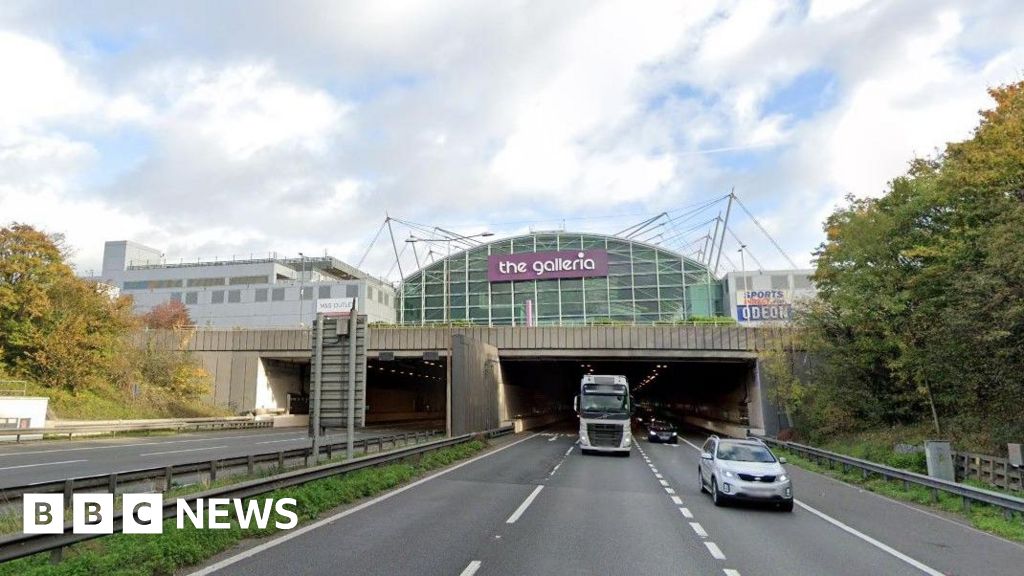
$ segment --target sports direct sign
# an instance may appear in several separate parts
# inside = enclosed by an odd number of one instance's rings
[[[737,320],[741,322],[777,322],[790,320],[792,312],[792,302],[786,290],[750,290],[737,292],[737,304],[736,308]]]
[[[531,253],[491,255],[488,260],[488,278],[490,282],[498,282],[528,280],[542,280],[560,278],[602,277],[608,275],[608,253],[603,250],[571,250],[569,251],[552,251]]]

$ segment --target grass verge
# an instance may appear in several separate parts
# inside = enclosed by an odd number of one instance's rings
[[[902,482],[886,480],[874,474],[866,481],[859,470],[844,472],[841,467],[831,469],[826,466],[810,460],[795,452],[783,449],[772,449],[779,455],[785,456],[789,463],[804,469],[816,472],[891,498],[922,505],[958,515],[968,520],[971,525],[981,530],[1018,542],[1024,543],[1024,517],[1018,514],[1011,518],[1005,518],[1003,510],[983,503],[971,502],[970,513],[965,513],[962,498],[939,491],[937,501],[933,500],[932,492],[927,488],[911,484],[904,490]],[[973,482],[965,482],[967,484],[990,490],[999,491],[991,486]]]
[[[0,576],[75,576],[89,574],[101,574],[115,576],[160,576],[173,574],[177,569],[197,564],[233,546],[245,538],[265,537],[278,531],[273,527],[277,517],[272,517],[267,529],[241,529],[233,519],[228,530],[199,530],[189,526],[179,531],[173,521],[165,521],[163,535],[131,535],[117,534],[78,544],[65,550],[65,561],[55,565],[50,563],[48,553],[0,564]],[[415,462],[394,463],[314,481],[300,486],[275,491],[259,498],[296,498],[296,511],[301,521],[309,521],[336,507],[379,494],[432,471],[473,455],[486,447],[483,442],[474,441],[424,454]]]

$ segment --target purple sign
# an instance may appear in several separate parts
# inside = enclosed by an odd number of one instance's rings
[[[564,250],[530,253],[490,255],[488,261],[488,278],[490,282],[500,282],[526,280],[540,280],[560,278],[602,277],[608,275],[608,253],[604,250]]]

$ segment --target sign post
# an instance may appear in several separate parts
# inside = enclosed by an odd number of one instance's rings
[[[354,454],[354,435],[355,401],[356,372],[357,340],[358,319],[355,299],[352,297],[349,314],[349,346],[347,408],[346,459],[351,460]]]
[[[323,330],[324,314],[319,311],[316,316],[316,343],[313,388],[312,425],[313,440],[312,443],[313,461],[314,465],[318,463],[319,457],[321,437],[320,421],[323,355]]]

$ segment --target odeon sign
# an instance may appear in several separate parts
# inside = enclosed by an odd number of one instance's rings
[[[540,280],[564,278],[602,277],[608,275],[608,255],[606,250],[579,250],[551,251],[530,253],[490,255],[488,261],[488,278],[490,282],[498,282],[528,280]]]

